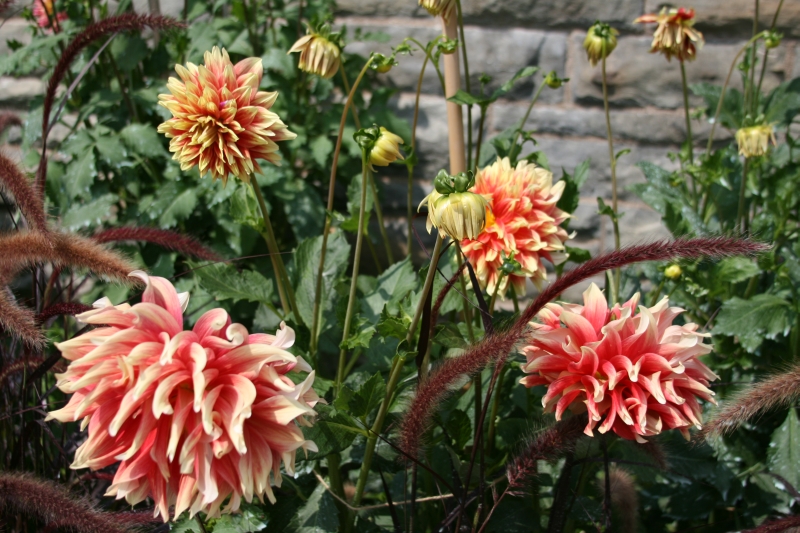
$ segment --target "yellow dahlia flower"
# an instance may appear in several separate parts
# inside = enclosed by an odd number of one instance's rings
[[[435,188],[419,205],[418,210],[425,204],[428,208],[428,214],[426,225],[429,234],[433,227],[437,228],[442,237],[450,237],[457,240],[474,239],[479,235],[485,226],[487,203],[485,198],[468,190],[474,183],[474,178],[466,173],[461,173],[454,177],[450,176],[442,169],[435,180]]]
[[[769,142],[772,141],[773,145],[777,145],[775,137],[773,126],[768,124],[764,124],[748,127],[744,127],[738,130],[735,136],[739,149],[739,154],[748,157],[762,156],[767,153]]]
[[[604,58],[608,57],[615,48],[617,44],[617,36],[619,32],[607,24],[598,21],[592,26],[588,30],[583,46],[592,65],[595,66]]]
[[[659,14],[647,14],[635,19],[633,23],[658,23],[651,46],[651,53],[661,52],[670,60],[673,55],[681,61],[690,61],[695,59],[697,48],[702,47],[704,41],[702,33],[693,27],[695,14],[694,9],[669,9],[663,8]]]
[[[502,297],[510,281],[518,295],[524,294],[526,278],[530,277],[538,287],[546,279],[546,271],[542,259],[559,264],[564,258],[565,242],[568,238],[567,232],[559,226],[570,216],[556,206],[562,195],[565,185],[563,181],[553,184],[553,174],[547,170],[526,161],[521,161],[513,168],[508,158],[504,158],[478,171],[475,185],[471,190],[488,200],[485,229],[478,236],[462,242],[462,249],[475,269],[479,282],[491,295],[497,290]],[[504,257],[512,256],[520,265],[520,269],[509,275],[501,275]]]
[[[225,184],[230,173],[247,183],[252,173],[261,171],[256,159],[262,159],[277,165],[281,163],[276,141],[290,140],[296,137],[271,109],[279,93],[259,91],[263,70],[261,59],[256,57],[247,58],[234,65],[225,50],[215,47],[204,55],[205,64],[200,66],[189,63],[175,67],[180,80],[170,77],[167,86],[171,94],[159,94],[159,104],[171,111],[173,117],[160,125],[157,130],[170,139],[170,151],[174,153],[173,159],[180,162],[181,170],[187,170],[197,165],[202,176],[210,172],[213,179],[221,179]]]
[[[404,143],[401,137],[389,131],[383,127],[379,127],[380,134],[374,144],[370,152],[370,165],[387,166],[394,161],[404,159],[403,154],[400,152],[399,145]]]
[[[334,76],[339,69],[340,63],[341,50],[336,38],[337,34],[330,34],[328,25],[321,27],[319,31],[311,31],[296,41],[288,53],[300,52],[299,68],[304,71],[328,79]]]
[[[456,0],[419,0],[419,5],[426,9],[431,16],[442,16],[443,19],[447,20],[455,14],[456,4]]]

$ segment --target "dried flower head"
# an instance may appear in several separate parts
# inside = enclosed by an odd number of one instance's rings
[[[167,86],[171,94],[159,94],[159,104],[171,111],[173,117],[159,126],[158,131],[170,138],[170,151],[174,152],[173,159],[179,161],[183,171],[197,165],[202,176],[210,172],[213,179],[221,179],[225,184],[230,173],[245,182],[249,182],[251,174],[261,171],[256,159],[262,159],[278,165],[280,160],[276,141],[292,140],[296,137],[270,108],[278,97],[277,92],[258,91],[264,71],[261,59],[256,57],[247,58],[234,65],[225,50],[215,47],[204,55],[205,64],[200,66],[189,63],[174,67],[181,80],[170,77]]]
[[[542,259],[557,263],[564,260],[564,243],[568,238],[567,232],[559,226],[570,216],[556,206],[566,185],[562,180],[554,185],[551,171],[522,160],[513,168],[508,158],[504,158],[478,171],[475,185],[471,190],[487,199],[486,226],[477,238],[462,242],[463,251],[474,267],[480,283],[491,295],[496,291],[503,295],[511,281],[518,296],[525,293],[525,278],[530,278],[538,287],[546,278],[546,271]],[[508,275],[501,274],[505,256],[512,257],[520,264],[520,268]]]
[[[638,306],[638,293],[626,303],[609,308],[601,291],[593,283],[583,294],[585,304],[548,304],[537,315],[541,323],[531,323],[533,331],[524,350],[527,360],[522,370],[529,375],[520,380],[525,386],[546,385],[548,390],[541,402],[547,411],[554,411],[558,421],[567,407],[576,412],[589,411],[589,421],[584,432],[591,437],[595,426],[602,433],[612,430],[623,438],[645,442],[644,437],[656,435],[666,429],[679,429],[687,439],[690,425],[700,428],[702,417],[697,397],[715,403],[708,382],[718,377],[697,358],[712,351],[710,346],[701,342],[708,334],[697,333],[697,324],[673,325],[673,320],[684,310],[669,307],[666,297],[653,307]]]
[[[303,71],[329,79],[336,74],[340,66],[341,46],[341,40],[338,33],[331,33],[329,25],[325,24],[313,31],[309,29],[308,34],[297,40],[288,53],[300,52],[299,67]]]
[[[60,32],[60,27],[59,22],[68,19],[67,12],[61,12],[55,13],[54,0],[34,0],[32,7],[32,13],[39,27],[56,33]]]
[[[192,330],[183,330],[183,312],[188,302],[188,293],[178,294],[168,280],[138,272],[130,274],[147,282],[141,303],[113,305],[105,298],[95,303],[95,309],[75,318],[98,328],[56,345],[70,364],[65,373],[57,375],[59,389],[72,395],[67,406],[47,416],[65,422],[82,420],[82,428],[88,427],[88,438],[77,450],[72,468],[100,469],[121,461],[107,494],[135,504],[150,496],[165,522],[173,505],[176,518],[185,510],[219,516],[221,504],[229,500],[222,512],[237,511],[243,498],[249,502],[254,496],[275,501],[270,484],[281,484],[280,464],[292,475],[297,448],[316,451],[315,443],[305,440],[299,426],[308,426],[318,399],[312,388],[314,374],[306,363],[285,350],[294,343],[294,332],[283,324],[276,335],[250,334],[241,324],[233,324],[224,309],[212,309],[199,318]],[[298,370],[311,372],[305,380],[296,384],[285,374]]]
[[[662,52],[669,61],[674,55],[680,61],[691,61],[695,59],[697,49],[702,47],[704,41],[702,33],[694,28],[695,9],[677,8],[668,9],[664,7],[659,14],[647,14],[635,19],[633,23],[657,23],[651,46],[651,53]]]
[[[762,156],[767,153],[770,141],[775,145],[777,144],[774,132],[774,127],[770,124],[763,124],[740,128],[736,133],[735,137],[739,148],[739,154],[749,158],[750,157]]]
[[[471,172],[467,173],[463,172],[451,177],[446,171],[441,170],[434,181],[435,188],[420,204],[417,210],[426,204],[428,208],[428,214],[426,225],[429,234],[435,226],[442,236],[460,240],[477,238],[485,226],[487,201],[484,197],[468,190],[474,185],[474,177]]]
[[[583,46],[587,53],[588,58],[594,67],[599,62],[610,55],[617,45],[617,36],[619,32],[608,24],[597,21],[594,25],[589,28]]]
[[[456,6],[456,0],[419,0],[419,5],[427,10],[429,14],[435,17],[441,15],[443,19],[447,20],[455,14]]]

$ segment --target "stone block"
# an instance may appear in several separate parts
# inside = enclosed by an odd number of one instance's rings
[[[565,71],[567,40],[564,34],[521,29],[496,30],[467,26],[465,32],[473,93],[477,94],[479,90],[478,78],[482,72],[488,74],[493,79],[486,87],[487,92],[491,92],[508,80],[521,68],[532,65],[539,66],[543,73],[555,70],[562,76]],[[360,28],[366,32],[379,32],[388,35],[387,43],[379,43],[374,41],[354,42],[348,45],[348,51],[367,56],[373,51],[387,54],[406,37],[413,37],[424,45],[441,33],[440,24],[435,19],[389,21],[344,18],[337,21],[351,29]],[[406,55],[397,57],[399,64],[381,78],[406,91],[415,91],[424,56],[423,52],[415,52],[412,56]],[[532,95],[534,84],[538,86],[543,74],[537,73],[533,77],[520,81],[507,96],[513,99],[529,99]],[[442,94],[441,85],[432,65],[428,65],[423,80],[423,92],[431,94]],[[550,103],[563,101],[563,89],[545,92],[543,100]],[[462,90],[467,88],[462,80]],[[508,50],[515,50],[509,55]]]
[[[45,85],[43,79],[30,77],[20,78],[16,78],[5,76],[0,76],[0,106],[18,110],[24,108],[31,98],[44,92]]]
[[[649,53],[651,38],[646,36],[625,36],[618,39],[618,47],[607,60],[607,73],[609,89],[609,99],[612,105],[618,107],[644,107],[651,106],[674,109],[683,105],[680,64],[676,59],[668,63],[663,56]],[[586,58],[582,45],[586,33],[574,32],[570,39],[570,51],[572,63],[570,85],[574,100],[581,104],[602,105],[602,79],[600,66],[592,67]],[[732,61],[746,41],[741,40],[731,43],[708,43],[698,52],[697,61],[685,64],[689,84],[703,82],[721,85],[726,77]],[[769,90],[786,79],[786,45],[782,45],[770,53],[763,89]],[[692,96],[692,105],[701,105],[703,100]],[[734,78],[733,88],[741,85]]]
[[[800,77],[800,42],[792,43],[792,62],[793,64],[791,72],[789,76],[791,79]]]
[[[695,0],[690,4],[696,11],[696,25],[698,29],[709,35],[719,35],[743,37],[752,35],[753,19],[755,12],[755,2],[751,0]],[[800,36],[800,3],[793,1],[784,1],[778,20],[777,28],[786,35],[796,37]],[[780,0],[761,0],[759,7],[759,23],[761,29],[768,28],[771,24]],[[645,4],[647,12],[657,12],[665,2],[658,0],[646,0]]]
[[[0,30],[0,56],[4,56],[10,54],[11,50],[6,42],[15,40],[24,44],[28,44],[32,38],[32,34],[30,30],[30,23],[20,18],[12,18],[5,21]]]
[[[548,29],[581,28],[588,27],[598,19],[607,21],[618,27],[629,29],[633,28],[632,21],[642,13],[644,0],[609,0],[597,1],[575,0],[473,0],[463,3],[465,22],[469,24],[479,24],[483,26],[511,26]],[[384,17],[413,17],[430,18],[430,15],[414,1],[374,0],[367,2],[360,0],[338,0],[338,9],[341,14],[352,15]]]

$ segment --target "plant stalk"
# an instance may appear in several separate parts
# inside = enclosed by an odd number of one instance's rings
[[[426,55],[423,61],[418,80],[416,92],[411,134],[411,141],[412,157],[416,157],[416,135],[419,113],[419,108],[422,85],[425,71],[430,56],[426,50]],[[407,254],[411,254],[413,239],[413,220],[414,216],[413,205],[413,190],[414,168],[410,163],[407,167],[408,171],[407,211],[407,221],[408,225],[407,242]]]
[[[619,228],[617,219],[618,213],[618,199],[616,169],[616,160],[614,152],[612,127],[611,126],[607,81],[606,64],[606,57],[602,58],[602,80],[603,96],[605,116],[609,149],[611,176],[612,202],[612,209],[614,213],[614,218],[612,219],[614,232],[615,250],[619,250],[621,245]],[[621,273],[621,269],[614,269],[612,277],[611,295],[613,304],[618,301]]]
[[[693,137],[691,125],[689,101],[687,79],[684,61],[680,61],[684,105],[686,125],[687,139],[689,154],[689,161],[692,166],[694,162],[693,157]],[[696,199],[697,192],[696,186],[693,178],[693,191]]]
[[[524,126],[530,115],[533,107],[540,95],[546,83],[541,83],[534,95],[524,115],[520,122],[511,147],[511,159],[515,161],[517,155],[514,151],[521,136]],[[521,146],[520,151],[521,153]]]

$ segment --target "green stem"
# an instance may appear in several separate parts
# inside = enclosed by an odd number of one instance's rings
[[[767,58],[769,53],[769,49],[765,47],[765,54],[760,75],[757,91],[758,99],[761,95],[761,90],[765,74],[766,67],[767,63]],[[773,31],[776,25],[784,0],[780,0],[772,21],[772,23],[770,27],[770,31]]]
[[[374,176],[370,172],[369,183],[371,191],[380,233],[382,238],[389,265],[394,264],[394,260],[389,239],[385,225],[381,206],[377,192],[377,189],[375,183]]]
[[[362,148],[362,177],[360,201],[358,224],[359,229],[356,240],[355,253],[348,303],[345,315],[342,342],[339,358],[337,375],[334,384],[334,391],[337,396],[345,376],[344,375],[347,350],[345,346],[349,336],[353,316],[357,301],[357,284],[364,233],[363,228],[366,209],[366,199],[370,168],[367,149]]]
[[[416,158],[416,133],[418,121],[420,99],[423,79],[427,64],[430,59],[430,55],[426,47],[426,55],[423,61],[418,80],[415,97],[415,102],[412,125],[411,136],[411,142],[412,156]],[[409,164],[407,167],[408,171],[407,211],[407,254],[411,254],[413,242],[413,220],[414,216],[413,205],[413,190],[414,166]]]
[[[507,368],[505,365],[502,369],[498,379],[490,415],[487,439],[487,453],[491,454],[493,450],[495,442],[496,425],[496,421],[499,410],[500,396]]]
[[[471,84],[465,36],[462,11],[461,0],[456,0],[456,4],[460,39],[461,43],[462,56],[464,65],[466,92],[471,94]],[[471,105],[467,107],[467,169],[472,167],[470,159],[470,155],[472,147],[472,107]]]
[[[683,95],[685,115],[688,147],[689,151],[689,160],[690,164],[694,164],[693,155],[693,139],[690,116],[690,112],[688,90],[687,79],[684,61],[679,61],[681,70]],[[693,178],[693,186],[695,198],[697,194],[696,185]]]
[[[518,126],[514,139],[514,141],[511,146],[511,155],[512,163],[518,153],[515,153],[516,147],[525,125],[531,113],[533,106],[538,99],[545,85],[544,83],[541,83],[534,95],[525,113]],[[521,153],[521,146],[520,151]]]
[[[282,275],[279,263],[280,258],[279,251],[275,242],[274,237],[270,238],[270,233],[266,231],[262,235],[267,245],[270,258],[276,279],[276,283],[284,314],[288,315],[292,309],[285,289]],[[251,176],[250,181],[258,202],[261,213],[266,225],[271,229],[268,211],[266,204],[255,176]]]
[[[444,37],[443,35],[439,35],[432,41],[431,41],[427,47],[422,45],[421,42],[414,38],[408,37],[404,40],[415,43],[420,49],[426,53],[426,57],[433,65],[437,73],[443,93],[445,92],[445,80],[438,63],[434,61],[430,51],[436,43]]]
[[[327,456],[328,470],[328,475],[332,491],[341,498],[345,499],[344,487],[340,471],[340,464],[341,458],[339,453],[332,453]],[[342,502],[336,500],[336,505],[338,509],[339,513],[340,528],[344,527],[346,523],[348,512],[348,510]]]
[[[602,83],[604,107],[608,141],[611,173],[612,205],[612,209],[615,215],[612,219],[614,232],[615,250],[619,250],[621,245],[619,228],[617,219],[618,211],[618,201],[616,167],[616,160],[614,152],[613,137],[610,115],[606,67],[606,57],[602,58]],[[621,273],[621,269],[614,269],[612,278],[613,280],[611,290],[612,304],[617,302],[619,293]]]
[[[474,344],[475,338],[472,320],[473,320],[472,311],[467,295],[467,289],[464,275],[460,275],[459,279],[461,291],[464,296],[462,300],[463,304],[464,320],[467,326],[468,338],[471,344]]]
[[[747,177],[749,158],[745,158],[743,164],[742,180],[740,185],[738,205],[736,226],[739,232],[745,231],[745,211],[746,193]]]
[[[411,322],[406,338],[406,344],[410,347],[423,312],[426,297],[428,293],[432,288],[434,279],[443,242],[443,239],[439,233],[431,257],[431,261],[427,275],[423,285],[421,296],[416,310]]]
[[[322,284],[328,240],[331,228],[336,177],[339,156],[341,149],[345,124],[348,110],[353,100],[354,93],[373,60],[372,55],[365,64],[355,81],[350,91],[341,117],[336,146],[334,152],[330,179],[325,221],[323,231],[323,237],[315,286],[314,304],[312,314],[312,323],[310,345],[310,352],[313,357],[317,350],[319,335],[321,299],[322,295]]]
[[[486,106],[480,106],[480,111],[479,128],[475,152],[474,171],[477,174],[480,158],[480,153],[483,137],[483,133],[485,121],[486,113]]]
[[[754,42],[751,49],[750,72],[749,71],[750,79],[748,91],[750,99],[749,100],[750,107],[749,109],[754,117],[756,114],[757,96],[755,92],[755,75],[757,51],[757,42]],[[753,36],[758,35],[758,28],[759,8],[760,4],[759,0],[755,0],[755,13],[753,21]]]

